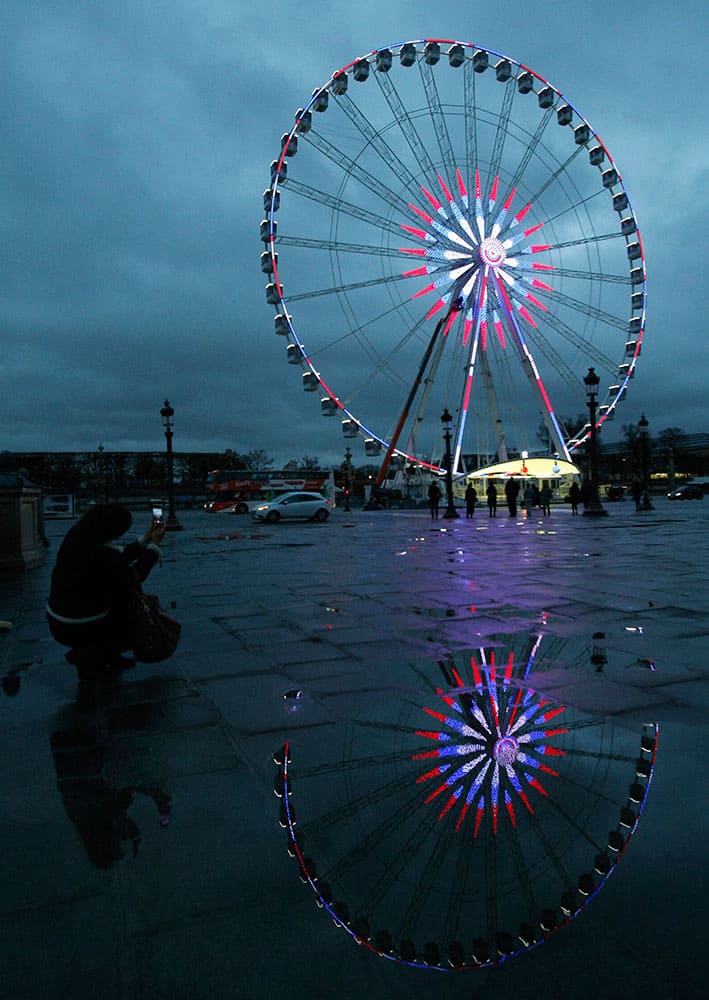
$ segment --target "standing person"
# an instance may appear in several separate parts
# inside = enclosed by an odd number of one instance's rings
[[[135,660],[123,658],[120,654],[132,648],[129,614],[131,598],[160,557],[159,544],[165,533],[165,524],[152,522],[141,538],[122,548],[115,543],[131,527],[132,517],[130,511],[119,503],[93,506],[69,531],[60,546],[52,573],[50,592],[46,612],[50,633],[57,642],[70,648],[65,657],[77,670],[80,680],[97,679],[104,676],[111,676],[134,665]]]
[[[438,519],[439,505],[442,493],[436,481],[434,479],[430,485],[428,491],[428,495],[432,519]]]
[[[635,507],[636,511],[642,510],[642,500],[644,488],[643,483],[639,476],[635,476],[631,485],[631,490],[633,498],[635,502]]]
[[[497,501],[497,492],[494,483],[491,481],[486,491],[487,500],[489,512],[489,517],[496,517]]]
[[[551,511],[550,506],[552,495],[551,489],[548,485],[544,485],[540,491],[539,500],[539,504],[545,516],[550,516]]]
[[[577,483],[574,481],[571,486],[569,492],[568,497],[571,504],[572,515],[578,515],[578,505],[581,500],[581,491]]]
[[[584,478],[581,485],[580,490],[581,501],[584,506],[585,507],[589,505],[591,498],[591,482],[586,478]]]
[[[531,514],[532,509],[535,505],[535,499],[533,487],[530,481],[528,482],[525,488],[523,496],[523,506],[527,511],[527,517]]]
[[[517,500],[520,488],[518,480],[514,477],[510,477],[505,484],[504,488],[510,518],[517,516]]]
[[[471,481],[469,482],[465,492],[466,510],[466,518],[473,518],[476,504],[478,498],[477,493]]]

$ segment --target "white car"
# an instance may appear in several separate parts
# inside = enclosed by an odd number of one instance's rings
[[[281,495],[269,502],[256,505],[251,512],[254,519],[275,523],[282,519],[310,519],[322,522],[326,521],[333,507],[331,502],[318,493],[302,491],[291,491]]]

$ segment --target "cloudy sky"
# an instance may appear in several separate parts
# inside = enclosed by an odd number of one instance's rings
[[[708,231],[707,109],[704,50],[709,31],[709,15],[702,0],[680,0],[673,6],[651,0],[434,4],[411,0],[359,0],[355,3],[273,0],[268,6],[232,0],[5,0],[0,13],[0,60],[2,83],[1,264],[0,449],[29,450],[161,448],[163,443],[159,409],[167,395],[176,409],[175,445],[179,450],[264,449],[279,463],[306,453],[341,462],[344,444],[337,422],[322,420],[315,399],[304,393],[273,332],[273,308],[265,303],[259,230],[271,162],[298,106],[338,68],[374,48],[423,37],[454,38],[487,46],[531,66],[573,101],[603,139],[623,173],[641,229],[648,269],[647,335],[632,390],[608,437],[645,411],[654,430],[677,424],[689,432],[709,431],[706,407],[707,336],[703,299],[707,281],[702,235]]]

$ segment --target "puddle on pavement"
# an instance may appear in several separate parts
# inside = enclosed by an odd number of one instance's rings
[[[637,677],[656,668],[643,647],[644,633],[617,624],[568,638],[553,635],[546,612],[538,612],[538,628],[497,633],[482,644],[434,659],[392,660],[386,672],[373,666],[361,679],[362,691],[342,694],[340,723],[322,730],[297,729],[274,754],[279,821],[303,883],[344,934],[382,956],[414,966],[450,968],[499,964],[540,944],[584,909],[624,856],[646,803],[656,758],[658,729],[654,722],[619,723],[613,716],[638,703]],[[440,620],[459,617],[455,608],[416,608],[416,613]],[[282,696],[296,706],[308,692],[293,688]],[[608,707],[608,678],[613,678],[613,704]],[[506,608],[495,612],[519,617],[520,609]],[[327,703],[339,698],[334,688]]]

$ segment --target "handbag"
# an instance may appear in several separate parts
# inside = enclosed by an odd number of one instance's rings
[[[156,663],[167,659],[175,652],[181,632],[181,624],[162,609],[157,596],[136,590],[132,597],[129,614],[132,646],[136,660],[145,663]]]

